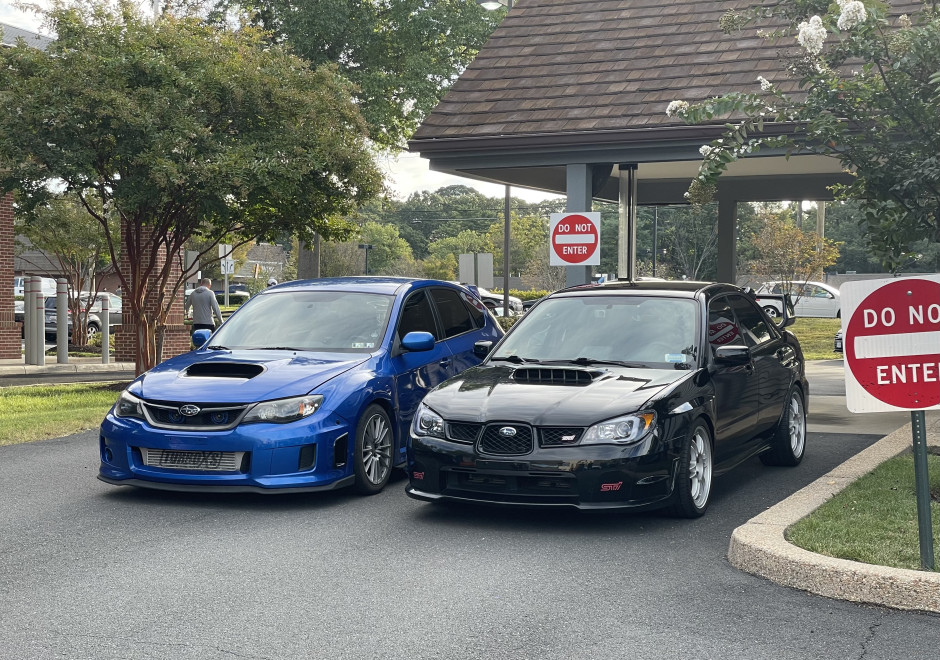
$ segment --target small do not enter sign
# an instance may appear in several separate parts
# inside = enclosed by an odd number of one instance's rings
[[[873,412],[893,410],[922,410],[940,407],[940,277],[925,277],[846,283],[842,288],[847,407],[854,412]]]
[[[550,249],[550,266],[600,265],[600,213],[592,212],[579,213],[551,214]]]

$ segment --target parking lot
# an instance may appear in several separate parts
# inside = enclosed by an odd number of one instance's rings
[[[426,505],[406,498],[401,476],[379,495],[363,499],[347,491],[279,497],[183,494],[115,488],[97,481],[97,435],[92,432],[50,441],[0,448],[0,535],[0,620],[4,621],[0,658],[599,658],[936,658],[937,617],[855,605],[794,591],[737,571],[725,559],[731,530],[845,460],[881,436],[813,431],[813,398],[806,460],[798,469],[766,468],[756,459],[715,482],[714,503],[705,517],[688,522],[651,514],[587,514]]]

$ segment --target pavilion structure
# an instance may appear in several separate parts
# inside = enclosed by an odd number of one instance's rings
[[[719,19],[730,10],[743,10],[754,4],[752,0],[697,1],[677,0],[514,0],[511,10],[477,56],[415,133],[408,147],[430,161],[430,169],[465,177],[566,195],[568,211],[590,211],[593,200],[619,201],[621,224],[618,238],[620,277],[635,275],[635,206],[681,204],[701,160],[700,148],[723,135],[726,119],[692,126],[665,113],[670,101],[695,102],[733,92],[758,92],[760,75],[786,92],[799,93],[798,83],[781,63],[781,50],[798,48],[794,37],[768,42],[752,26],[729,36],[719,26]],[[718,280],[736,282],[736,206],[742,202],[833,199],[829,186],[851,180],[836,158],[764,151],[732,164],[718,183]],[[590,281],[589,267],[568,267],[568,285]],[[917,2],[893,2],[892,13],[915,13],[922,4]]]

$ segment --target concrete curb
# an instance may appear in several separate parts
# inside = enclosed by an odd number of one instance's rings
[[[832,598],[899,609],[940,613],[940,573],[884,567],[828,557],[805,550],[788,542],[783,534],[787,528],[813,511],[848,485],[880,464],[909,448],[912,442],[911,427],[907,425],[897,430],[783,501],[753,518],[733,532],[728,551],[729,562],[738,569],[770,580],[779,584]],[[938,435],[928,431],[928,444],[938,445]]]
[[[99,362],[70,362],[66,364],[51,363],[43,366],[20,364],[0,364],[0,375],[29,375],[51,373],[109,372],[128,372],[132,376],[135,371],[135,363],[115,362],[104,364]]]

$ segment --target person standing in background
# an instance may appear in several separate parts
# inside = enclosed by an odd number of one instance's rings
[[[203,329],[214,331],[216,325],[213,320],[213,316],[218,319],[219,324],[223,322],[221,311],[214,293],[211,288],[211,278],[203,278],[200,283],[201,285],[190,294],[184,305],[184,314],[188,316],[190,308],[192,308],[193,331]]]

